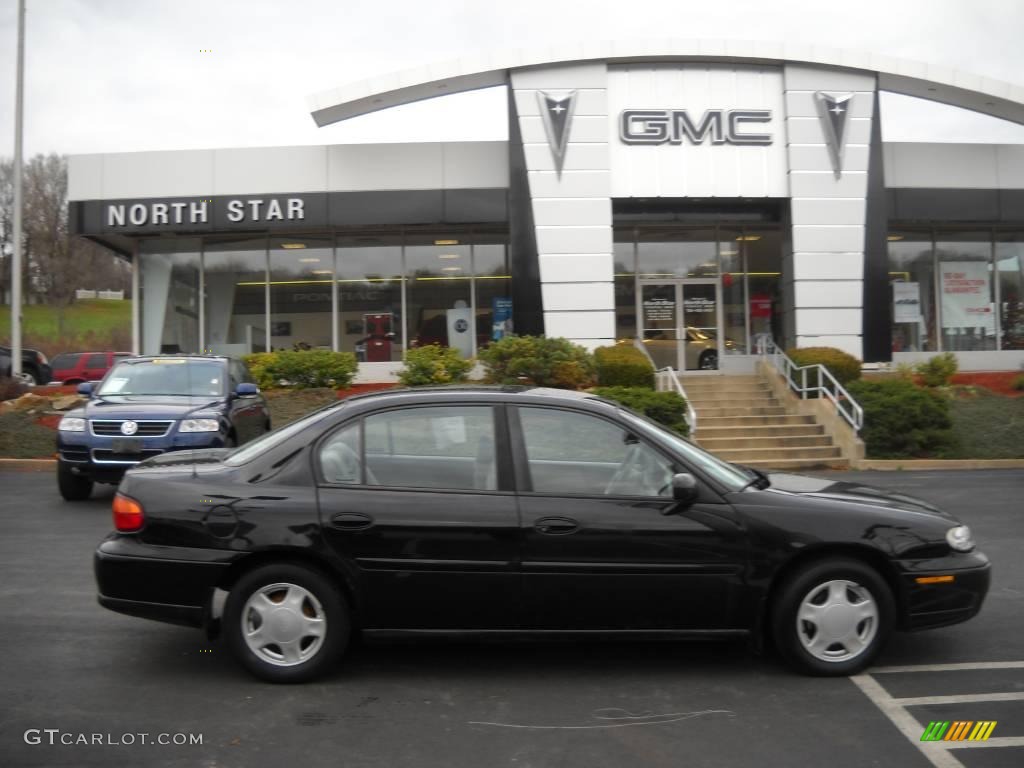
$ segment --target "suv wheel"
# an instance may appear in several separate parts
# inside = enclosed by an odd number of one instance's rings
[[[308,681],[325,673],[338,659],[347,645],[351,626],[348,607],[342,594],[322,572],[289,562],[260,567],[243,576],[231,590],[225,608],[223,625],[231,651],[238,661],[255,676],[274,683],[295,683]]]
[[[58,487],[62,497],[68,501],[81,501],[89,498],[94,484],[90,479],[74,474],[71,467],[64,462],[57,460],[57,473]]]
[[[821,676],[841,676],[854,674],[868,666],[884,644],[893,625],[894,601],[889,587],[874,569],[860,561],[844,558],[835,558],[809,564],[794,574],[781,588],[772,616],[772,629],[777,649],[790,664],[804,673]]]

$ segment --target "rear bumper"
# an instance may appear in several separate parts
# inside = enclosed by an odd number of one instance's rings
[[[97,548],[94,558],[94,569],[100,605],[120,613],[176,624],[199,627],[204,624],[213,591],[230,565],[244,554],[215,550],[146,545],[135,537],[113,534]]]
[[[969,620],[979,613],[989,589],[991,578],[991,564],[983,554],[975,552],[967,555],[956,555],[938,560],[916,563],[912,570],[903,572],[902,578],[907,610],[900,628],[909,631],[921,630],[951,625]],[[952,582],[921,584],[916,579],[937,576],[953,576]]]

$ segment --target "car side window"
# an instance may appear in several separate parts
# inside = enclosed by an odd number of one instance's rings
[[[489,406],[430,406],[405,408],[369,415],[365,420],[365,451],[367,483],[372,485],[467,490],[497,490],[497,470],[495,455],[494,409]]]
[[[233,394],[237,388],[240,382],[243,380],[240,375],[239,364],[234,361],[230,361],[228,367],[230,390]]]
[[[107,356],[103,353],[89,355],[86,361],[86,368],[107,368]]]
[[[578,412],[549,408],[520,407],[518,411],[532,486],[534,492],[576,495],[610,495],[671,497],[671,487],[674,470],[671,462],[654,449],[621,427],[598,417]]]
[[[320,449],[319,458],[322,474],[328,483],[363,484],[359,439],[360,435],[360,423],[342,429],[330,436]]]

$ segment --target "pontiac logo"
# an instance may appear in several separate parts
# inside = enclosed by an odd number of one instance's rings
[[[120,430],[122,434],[128,436],[136,434],[138,430],[138,426],[136,422],[128,420],[122,423]]]
[[[537,97],[545,130],[558,178],[560,179],[564,163],[570,131],[572,117],[574,113],[577,91],[573,90],[560,97],[555,97],[545,92],[537,91]]]
[[[850,103],[854,97],[853,93],[834,95],[819,91],[814,94],[834,173],[836,179],[841,178],[846,129],[848,124]]]

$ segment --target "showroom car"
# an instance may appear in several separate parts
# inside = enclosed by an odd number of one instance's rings
[[[795,475],[763,473],[724,462],[643,416],[591,394],[534,388],[451,387],[396,390],[341,400],[235,450],[218,449],[152,457],[127,472],[113,503],[114,531],[97,547],[94,563],[100,603],[113,611],[220,632],[238,662],[258,677],[275,682],[300,682],[323,675],[340,658],[355,632],[369,638],[451,635],[751,638],[755,647],[772,644],[795,669],[814,675],[851,675],[871,663],[893,630],[918,630],[963,622],[978,613],[989,587],[990,565],[961,521],[925,501],[853,483]]]
[[[126,359],[118,363],[94,389],[91,383],[81,383],[77,391],[90,397],[85,404],[66,413],[57,426],[57,479],[62,498],[73,501],[88,499],[95,482],[117,484],[129,468],[146,459],[167,453],[240,445],[270,430],[270,417],[268,405],[242,362],[218,356],[152,356]]]

